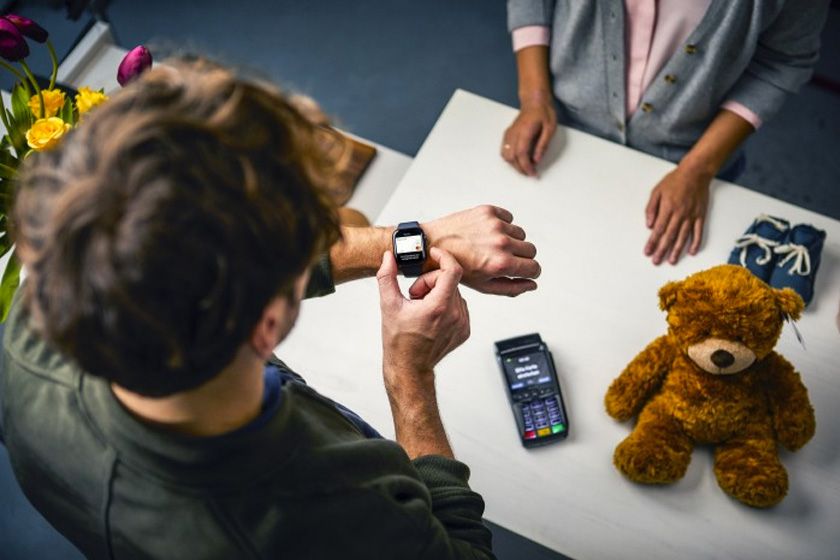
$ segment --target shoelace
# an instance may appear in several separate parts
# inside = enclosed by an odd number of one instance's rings
[[[751,245],[755,245],[764,251],[764,255],[756,259],[756,264],[761,265],[765,265],[771,260],[773,248],[777,247],[780,243],[760,236],[754,233],[750,233],[741,237],[736,240],[736,248],[741,248],[740,259],[742,267],[747,267],[746,258],[748,249]],[[778,231],[783,232],[788,229],[788,225],[781,221],[767,214],[760,214],[754,221],[754,226],[762,222],[767,222],[774,226]]]
[[[756,264],[761,265],[767,264],[771,260],[773,251],[779,244],[778,242],[764,238],[754,233],[750,233],[739,238],[736,242],[736,248],[741,248],[740,257],[740,262],[743,267],[747,267],[746,261],[747,251],[750,246],[755,245],[764,251],[764,255],[756,258]]]
[[[765,214],[761,214],[755,219],[754,224],[756,225],[761,222],[766,222],[772,224],[778,231],[783,232],[787,230],[789,226],[784,222],[769,215]]]
[[[798,244],[790,243],[778,246],[773,250],[778,254],[788,254],[777,265],[782,268],[790,259],[795,259],[792,266],[788,271],[789,275],[798,274],[801,276],[806,276],[810,274],[811,269],[810,256],[806,247]]]

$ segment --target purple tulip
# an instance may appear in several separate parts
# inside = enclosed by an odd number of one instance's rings
[[[8,14],[2,17],[11,22],[18,30],[21,34],[39,43],[43,43],[48,39],[49,35],[45,29],[32,20],[28,18],[12,14]]]
[[[152,56],[148,49],[144,46],[140,45],[129,51],[123,59],[119,66],[117,74],[117,80],[121,86],[124,86],[136,78],[144,71],[152,66]]]
[[[29,55],[29,47],[21,34],[13,23],[4,18],[0,18],[0,57],[12,62],[18,61]]]

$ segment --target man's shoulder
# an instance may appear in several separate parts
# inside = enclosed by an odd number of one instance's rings
[[[13,301],[3,334],[3,370],[8,382],[24,379],[34,382],[51,382],[70,387],[77,385],[80,373],[73,363],[50,345],[32,326],[30,315],[23,302],[20,289]]]

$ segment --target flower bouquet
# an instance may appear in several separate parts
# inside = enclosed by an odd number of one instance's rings
[[[14,252],[13,242],[9,233],[9,218],[14,198],[18,168],[21,162],[33,153],[52,149],[61,142],[62,137],[84,119],[85,114],[108,99],[104,91],[82,87],[73,95],[56,86],[58,60],[47,31],[35,22],[25,17],[10,14],[0,17],[0,67],[12,73],[17,81],[12,89],[10,109],[0,96],[0,121],[5,128],[5,133],[0,140],[0,258],[10,253],[6,267],[0,280],[0,322],[5,321],[12,299],[20,281],[20,263]],[[45,45],[49,52],[52,68],[48,85],[43,88],[26,62],[29,51],[27,39]],[[145,47],[140,46],[129,52],[120,65],[117,78],[120,84],[124,85],[152,65],[151,56]]]

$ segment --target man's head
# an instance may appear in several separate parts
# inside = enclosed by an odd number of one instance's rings
[[[34,155],[22,171],[14,215],[19,253],[29,273],[24,295],[34,321],[50,341],[90,373],[106,378],[131,391],[148,396],[162,396],[197,387],[228,364],[256,326],[270,302],[281,295],[294,299],[295,285],[316,257],[338,238],[336,212],[322,188],[330,171],[319,149],[316,128],[272,87],[240,79],[210,62],[181,62],[151,70],[90,114],[57,150]]]

